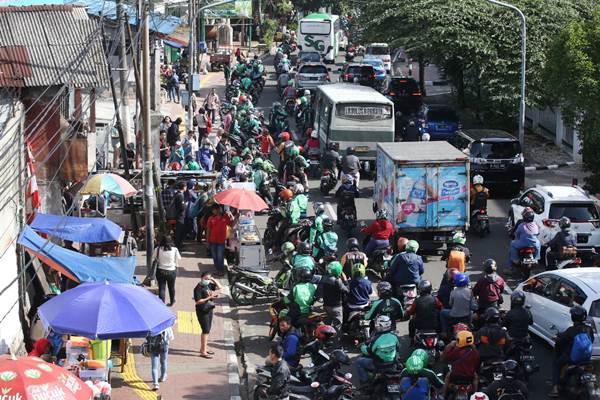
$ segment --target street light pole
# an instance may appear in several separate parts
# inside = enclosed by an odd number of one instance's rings
[[[520,97],[519,120],[518,127],[519,139],[522,149],[524,145],[524,135],[525,113],[525,99],[526,77],[526,20],[525,16],[521,10],[513,5],[497,0],[487,0],[487,1],[496,5],[508,8],[517,12],[521,20],[521,90]]]

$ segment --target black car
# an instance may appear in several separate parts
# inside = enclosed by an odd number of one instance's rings
[[[419,86],[413,78],[397,77],[389,77],[385,82],[383,88],[383,94],[393,101],[395,111],[410,115],[415,114],[421,109],[423,103],[422,96]]]
[[[517,138],[505,131],[492,129],[471,129],[460,131],[450,142],[456,147],[464,151],[470,156],[471,176],[479,175],[483,176],[485,187],[509,188],[512,193],[518,193],[524,186],[525,168],[521,146]]]
[[[354,83],[354,80],[357,79],[359,84],[364,86],[375,87],[376,85],[376,74],[374,69],[372,65],[357,63],[347,63],[340,71],[340,76],[339,81],[341,82]]]

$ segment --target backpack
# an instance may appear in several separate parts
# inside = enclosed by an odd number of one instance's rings
[[[345,275],[346,274],[349,278],[351,275],[352,267],[356,264],[360,263],[364,265],[365,263],[365,254],[358,251],[354,251],[352,252],[348,252],[346,255],[346,261],[343,267]]]
[[[571,348],[570,357],[572,363],[577,364],[588,361],[591,359],[593,347],[592,346],[592,341],[588,332],[581,332],[576,335],[573,340],[573,343]]]
[[[449,252],[447,262],[447,268],[456,268],[461,272],[465,272],[465,253],[457,248],[452,248]]]
[[[146,341],[142,344],[141,351],[142,354],[147,357],[151,356],[153,354],[159,354],[163,352],[166,346],[166,342],[165,340],[164,333],[153,336],[147,336]]]

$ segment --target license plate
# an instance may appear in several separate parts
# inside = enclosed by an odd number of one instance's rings
[[[589,237],[591,235],[585,234],[577,234],[577,243],[579,243],[583,244],[588,243]]]
[[[394,385],[387,385],[388,394],[389,393],[399,393],[400,391],[400,385],[396,384],[392,384]]]
[[[446,241],[446,237],[444,236],[434,236],[434,239],[433,240],[437,242],[442,242]]]
[[[383,256],[383,260],[386,261],[388,261],[392,259],[392,256],[389,254],[387,254]]]
[[[371,149],[367,146],[356,146],[355,149],[355,151],[360,152],[366,152],[370,150]]]
[[[584,383],[592,382],[596,382],[597,378],[592,374],[584,374],[583,376],[582,374],[581,381]]]
[[[438,124],[438,129],[444,130],[449,128],[448,127],[446,124],[445,124]]]
[[[317,165],[319,164],[319,160],[310,160],[310,165]]]
[[[493,378],[496,382],[497,381],[501,380],[502,376],[502,373],[495,373],[493,374]]]
[[[310,77],[309,80],[314,81],[318,80],[320,78],[316,77]]]

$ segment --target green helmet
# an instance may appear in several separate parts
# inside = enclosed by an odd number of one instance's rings
[[[256,143],[255,139],[251,138],[246,141],[246,145],[256,144]]]
[[[327,272],[332,276],[336,277],[340,277],[342,272],[342,267],[341,263],[337,261],[332,261],[334,262],[330,262],[327,266]]]
[[[412,375],[416,375],[418,374],[423,370],[424,366],[422,359],[416,356],[413,356],[409,357],[405,364],[405,368],[408,373]]]
[[[306,97],[302,96],[301,98],[300,96],[300,103],[303,105],[307,103],[307,101]]]
[[[419,245],[417,241],[413,240],[409,240],[405,247],[405,251],[408,252],[416,253],[418,251],[419,247]]]
[[[232,158],[231,163],[233,167],[237,166],[241,161],[241,158],[238,156],[236,156]]]
[[[421,359],[424,366],[428,364],[429,360],[429,356],[427,352],[423,349],[419,349],[421,348],[414,350],[411,355],[411,359],[413,357],[417,357]]]
[[[300,153],[299,148],[296,146],[295,146],[291,148],[290,153],[291,156],[298,156]]]
[[[237,111],[237,106],[233,105],[232,106],[231,104],[230,109],[232,113],[236,113]]]
[[[457,232],[453,235],[452,240],[453,243],[456,244],[464,245],[466,242],[466,238],[463,233],[459,231],[460,232]]]
[[[251,150],[247,147],[246,147],[242,150],[241,155],[244,156],[251,153]]]
[[[295,247],[293,243],[291,242],[285,242],[281,247],[281,251],[286,255],[288,255],[292,253],[295,249]]]
[[[352,265],[352,277],[356,278],[363,277],[366,275],[366,269],[364,265],[359,263]]]

